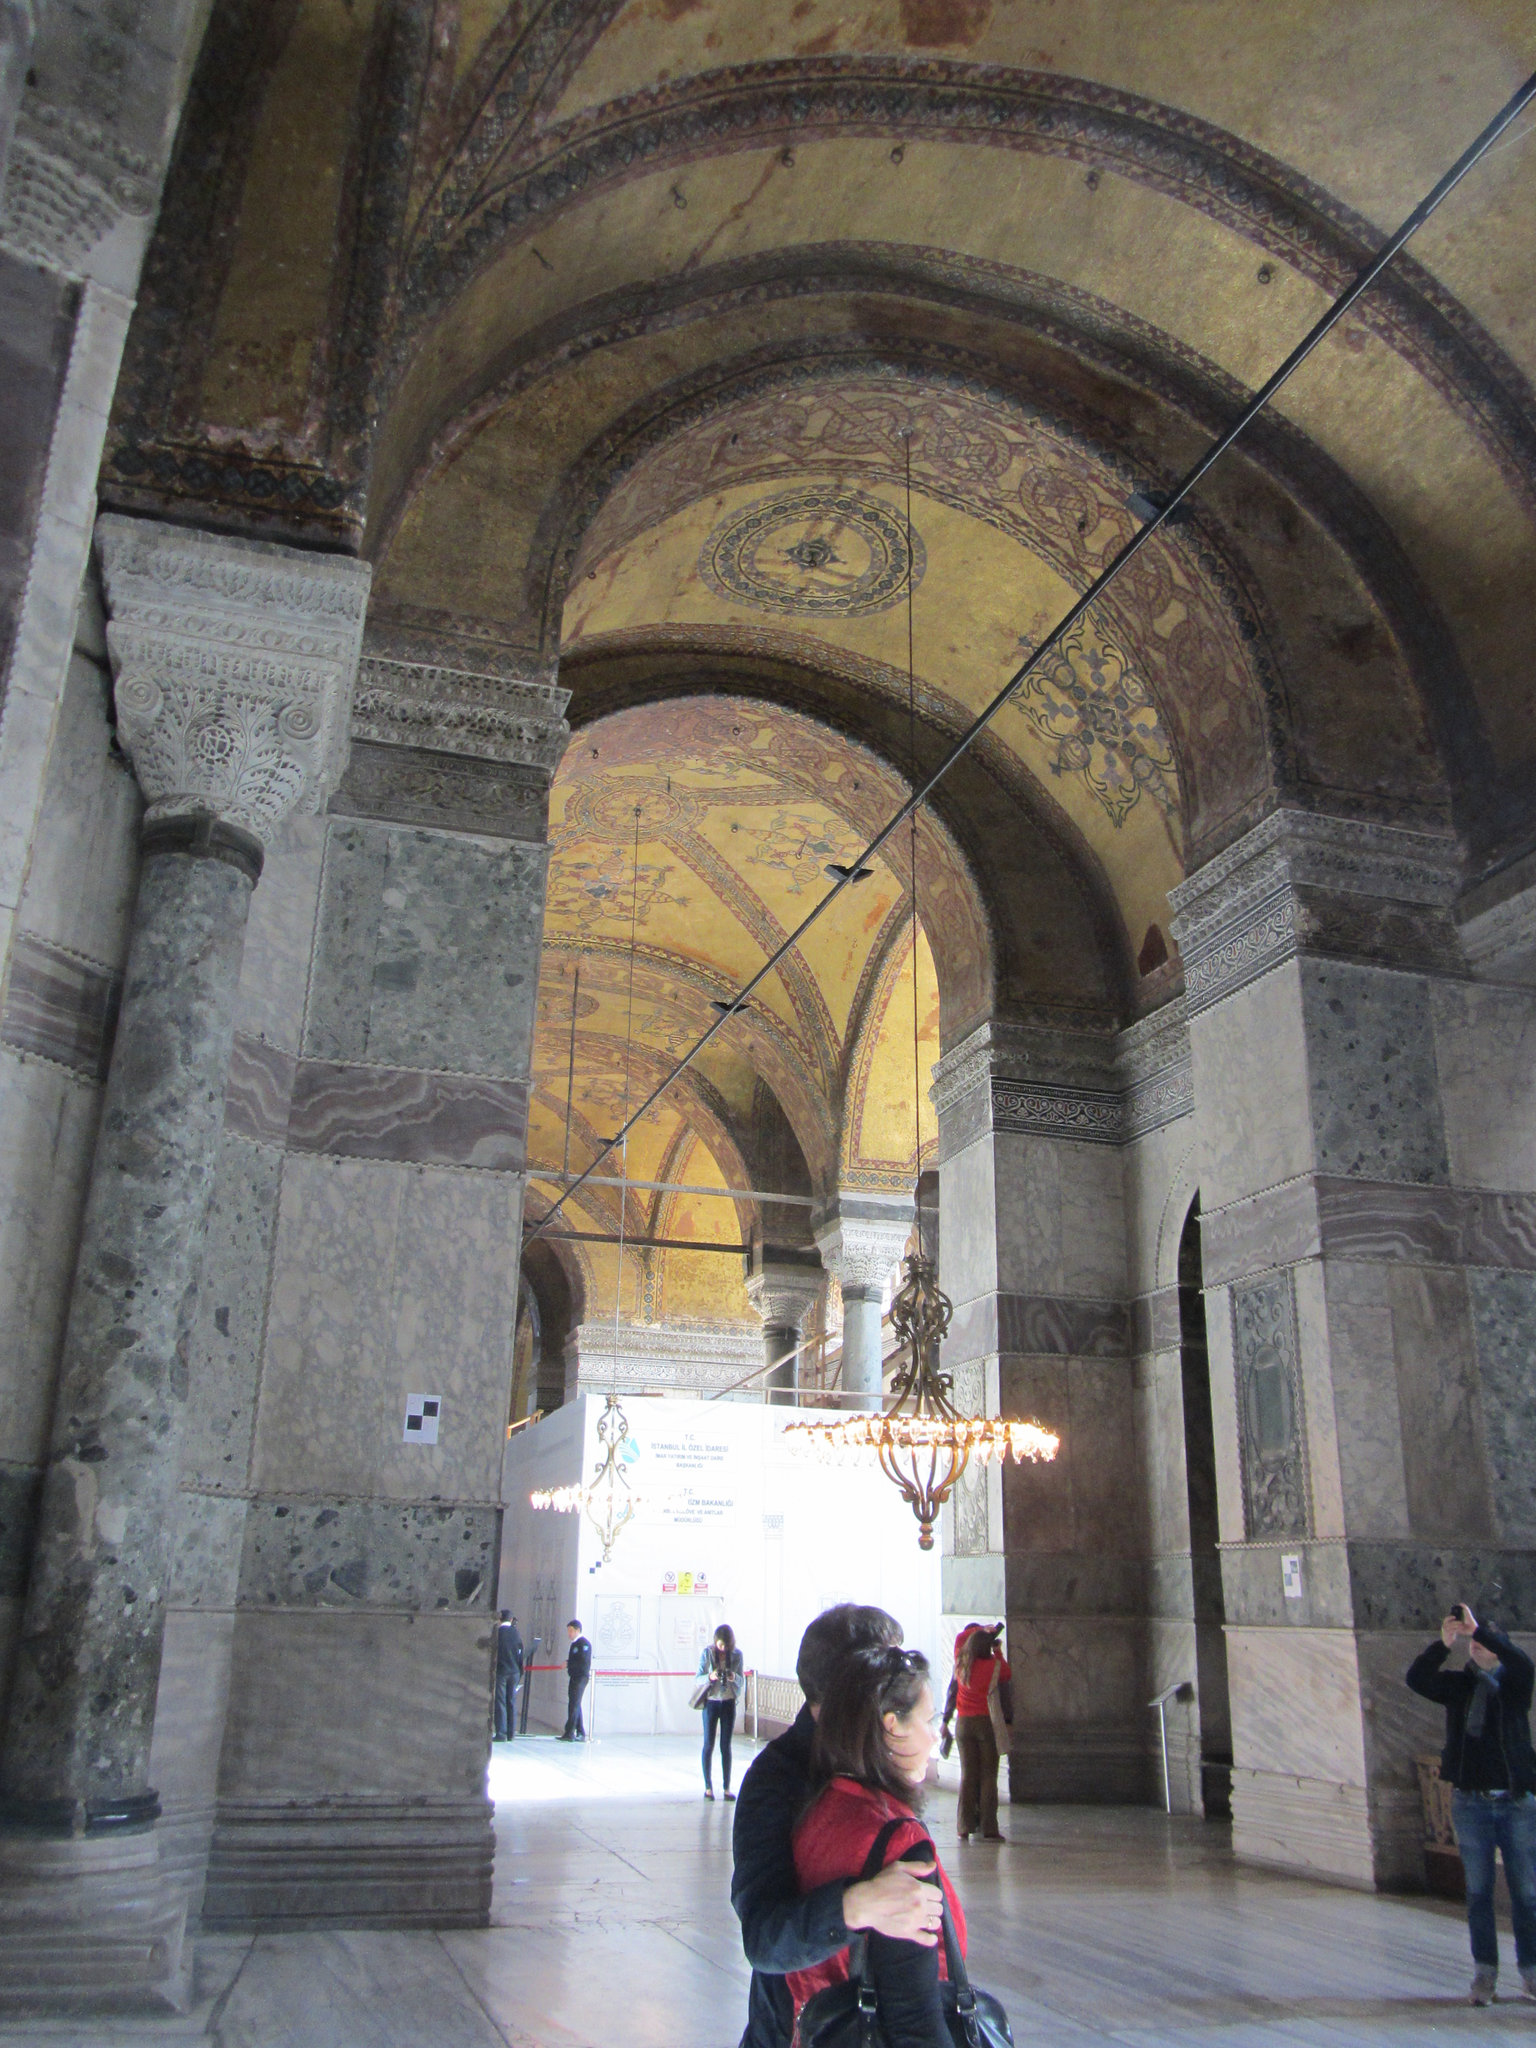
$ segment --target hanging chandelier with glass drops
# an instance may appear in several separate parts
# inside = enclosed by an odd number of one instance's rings
[[[872,1455],[910,1506],[919,1524],[919,1548],[931,1551],[940,1511],[971,1462],[1049,1462],[1057,1456],[1061,1439],[1036,1422],[961,1415],[953,1403],[953,1377],[939,1370],[939,1348],[954,1310],[939,1286],[936,1265],[919,1250],[904,1260],[904,1279],[892,1302],[891,1321],[905,1356],[891,1388],[891,1405],[882,1411],[789,1424],[785,1432],[792,1446],[824,1462],[865,1462]],[[912,932],[914,1093],[914,1157],[921,1170],[918,982],[917,811],[910,818],[910,893]],[[909,668],[909,771],[917,787],[911,509],[911,429],[906,430],[907,617]]]
[[[604,1453],[588,1485],[573,1484],[557,1488],[536,1490],[529,1497],[534,1509],[578,1514],[584,1510],[602,1545],[602,1563],[610,1563],[615,1542],[641,1506],[642,1496],[630,1488],[621,1451],[629,1435],[629,1424],[616,1392],[606,1395],[605,1409],[597,1424],[597,1436]]]

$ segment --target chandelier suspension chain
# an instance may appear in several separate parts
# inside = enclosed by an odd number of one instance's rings
[[[841,877],[740,990],[731,1003],[657,1085],[620,1132],[598,1152],[583,1175],[564,1191],[531,1235],[537,1237],[615,1147],[688,1068],[872,858],[916,811],[991,723],[1045,656],[1051,653],[1158,532],[1326,337],[1505,131],[1536,98],[1535,73],[1513,95],[1288,354],[1230,426],[1222,432],[1169,493],[1150,506],[1152,517],[1128,540],[952,746],[926,781],[909,796]]]

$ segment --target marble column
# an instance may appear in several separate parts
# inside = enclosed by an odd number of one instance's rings
[[[533,664],[434,632],[432,640],[374,616],[358,680],[349,768],[295,883],[279,969],[304,996],[282,1016],[252,988],[229,1097],[248,1176],[258,1159],[270,1212],[259,1313],[246,1316],[242,1237],[231,1230],[219,1249],[219,1293],[231,1343],[205,1324],[198,1339],[225,1362],[199,1431],[199,1488],[227,1509],[233,1528],[230,1672],[203,1907],[205,1927],[485,1925],[495,1849],[486,1786],[502,1467],[516,1330],[530,1061],[547,863],[547,789],[566,742],[565,692]]]
[[[188,1349],[224,1097],[247,912],[265,840],[294,807],[322,805],[339,776],[369,572],[364,566],[110,517],[97,526],[121,741],[146,796],[138,896],[64,1345],[0,1775],[0,1959],[14,1951],[4,1995],[180,1996],[182,1904],[156,1884],[152,1832],[160,1804],[148,1776],[169,1578]],[[145,1939],[112,1964],[136,1918]]]
[[[1403,1689],[1402,1670],[1460,1594],[1518,1631],[1536,1627],[1536,1445],[1530,1429],[1528,1364],[1536,1338],[1536,994],[1508,979],[1529,955],[1517,898],[1495,890],[1458,907],[1459,855],[1449,835],[1279,811],[1172,892],[1187,988],[1232,1723],[1234,1845],[1244,1857],[1365,1885],[1423,1882],[1422,1830],[1413,1754],[1438,1747],[1436,1718]]]
[[[825,1266],[839,1280],[843,1309],[841,1390],[845,1397],[843,1407],[879,1407],[882,1388],[882,1310],[886,1286],[911,1237],[915,1211],[912,1195],[893,1198],[873,1193],[844,1191],[816,1224],[814,1235]]]
[[[763,1322],[765,1365],[770,1368],[763,1382],[771,1405],[795,1405],[800,1383],[799,1358],[787,1356],[802,1342],[805,1328],[826,1281],[818,1255],[806,1248],[766,1245],[759,1241],[753,1246],[752,1269],[746,1281],[747,1298]]]
[[[1147,1735],[1144,1489],[1137,1454],[1121,1149],[1125,1118],[1113,1031],[1074,1032],[994,1020],[946,1053],[935,1069],[934,1098],[939,1117],[943,1287],[955,1308],[942,1356],[962,1412],[1033,1417],[1062,1436],[1055,1463],[967,1473],[956,1490],[944,1533],[944,1614],[955,1620],[1006,1616],[1018,1680],[1010,1786],[1014,1798],[1137,1802],[1152,1790]]]

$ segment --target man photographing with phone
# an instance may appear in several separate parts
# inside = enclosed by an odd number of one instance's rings
[[[1417,1657],[1405,1677],[1410,1689],[1445,1707],[1446,1737],[1440,1775],[1453,1786],[1453,1820],[1466,1878],[1466,1906],[1474,1968],[1469,2002],[1481,2006],[1493,2003],[1499,1963],[1494,1901],[1496,1851],[1502,1852],[1512,1907],[1517,1962],[1526,1997],[1536,2001],[1536,1762],[1531,1745],[1529,1719],[1536,1665],[1495,1626],[1477,1621],[1465,1603],[1456,1603],[1440,1626],[1440,1638]],[[1467,1648],[1468,1664],[1447,1670],[1446,1660],[1458,1645]]]

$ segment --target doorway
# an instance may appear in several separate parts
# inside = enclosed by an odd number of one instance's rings
[[[1197,1195],[1192,1203],[1180,1238],[1178,1272],[1182,1391],[1196,1658],[1197,1713],[1200,1747],[1202,1805],[1206,1818],[1230,1818],[1232,1746],[1217,1503],[1216,1466]]]

